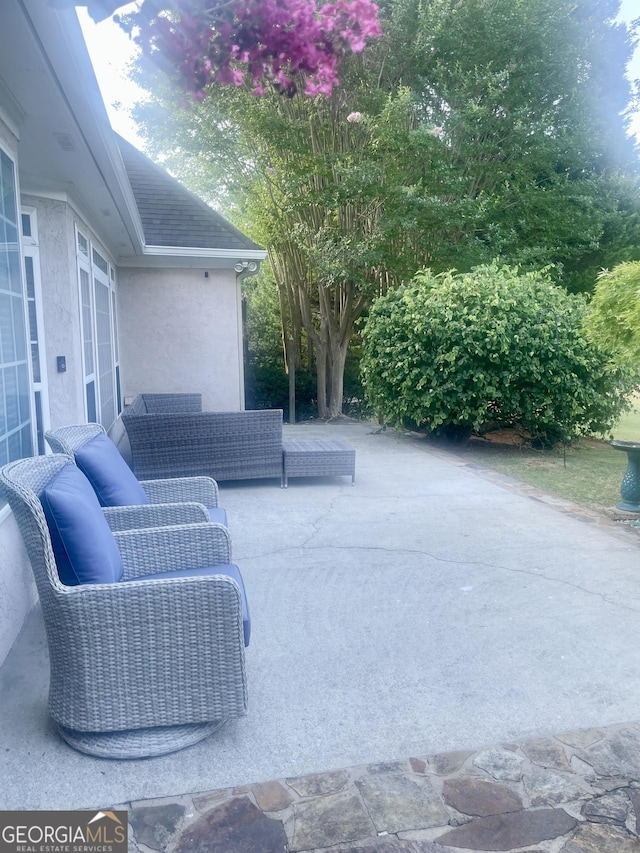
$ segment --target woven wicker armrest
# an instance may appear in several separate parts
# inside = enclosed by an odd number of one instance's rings
[[[218,575],[160,580],[135,580],[112,584],[69,587],[59,596],[57,618],[52,635],[54,660],[57,656],[57,636],[64,645],[64,655],[74,665],[56,667],[57,676],[50,686],[49,711],[60,724],[82,731],[111,731],[227,718],[244,714],[247,704],[241,593],[234,579]],[[92,679],[82,674],[99,673],[98,687],[91,687]]]
[[[114,532],[114,534],[124,565],[124,579],[162,572],[231,563],[231,542],[228,531],[224,526],[213,522],[197,524],[189,524]]]
[[[132,529],[209,522],[209,516],[206,506],[198,502],[192,502],[154,504],[119,507],[103,507],[103,512],[111,530],[120,531]]]
[[[152,504],[179,501],[188,501],[200,503],[207,507],[217,507],[219,494],[216,481],[209,477],[189,477],[141,481],[141,485]]]

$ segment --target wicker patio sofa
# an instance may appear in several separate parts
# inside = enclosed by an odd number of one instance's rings
[[[201,394],[145,394],[137,396],[122,412],[122,422],[126,430],[130,446],[132,469],[139,479],[154,479],[206,475],[218,481],[250,479],[275,478],[282,480],[283,468],[282,411],[278,409],[229,412],[202,411]]]

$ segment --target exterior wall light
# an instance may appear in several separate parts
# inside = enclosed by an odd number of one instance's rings
[[[234,265],[234,269],[236,273],[240,274],[241,273],[249,274],[257,272],[258,267],[258,263],[254,261],[239,261]]]

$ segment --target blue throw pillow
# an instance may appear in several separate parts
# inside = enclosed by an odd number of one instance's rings
[[[68,462],[45,488],[40,498],[49,528],[60,579],[63,584],[71,586],[81,584],[120,582],[123,574],[123,566],[119,550],[90,483],[76,465]]]
[[[77,465],[89,480],[102,506],[132,506],[150,503],[142,487],[114,444],[105,433],[97,435],[74,453]]]

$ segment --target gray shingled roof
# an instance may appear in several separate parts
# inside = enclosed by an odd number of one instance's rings
[[[261,248],[232,225],[213,209],[124,139],[116,134],[119,146],[143,226],[146,245],[182,248],[244,250],[257,250]]]

